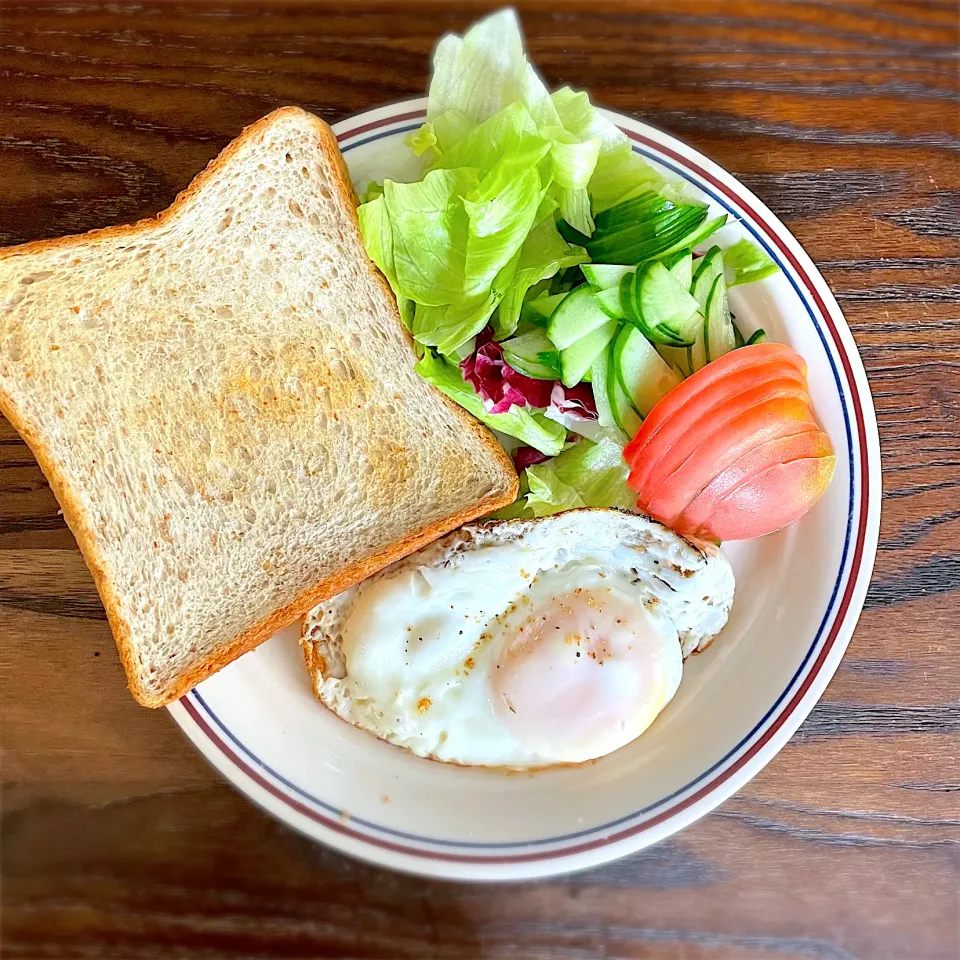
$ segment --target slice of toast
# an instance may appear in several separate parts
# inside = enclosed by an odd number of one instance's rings
[[[513,501],[517,474],[492,434],[414,373],[414,352],[388,287],[364,252],[356,218],[356,200],[332,131],[321,120],[297,108],[283,108],[243,131],[162,214],[139,223],[0,250],[0,409],[28,442],[60,503],[100,591],[134,697],[148,707],[168,703],[314,606],[466,521]]]

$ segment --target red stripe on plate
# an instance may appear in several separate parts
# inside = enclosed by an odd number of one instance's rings
[[[394,123],[398,123],[412,119],[425,118],[426,115],[424,109],[410,112],[371,122],[342,133],[337,134],[337,140],[340,142],[357,135],[362,134],[386,125]]]

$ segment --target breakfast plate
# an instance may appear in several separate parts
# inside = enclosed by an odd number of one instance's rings
[[[342,852],[381,865],[424,875],[471,880],[506,880],[540,877],[586,868],[632,853],[666,837],[710,811],[756,775],[779,751],[817,702],[840,662],[865,598],[877,547],[880,513],[880,457],[873,403],[856,346],[838,305],[810,259],[778,219],[733,177],[684,143],[631,117],[603,111],[631,139],[633,150],[674,179],[680,179],[716,213],[728,213],[720,242],[749,238],[780,266],[779,273],[729,293],[738,321],[794,348],[806,359],[814,409],[837,454],[836,476],[820,502],[804,519],[770,536],[723,545],[736,574],[737,592],[728,624],[710,648],[687,662],[679,692],[647,732],[624,748],[591,763],[527,772],[462,767],[420,759],[345,723],[315,700],[298,642],[299,628],[289,628],[207,680],[169,707],[172,716],[204,756],[244,794],[282,822]],[[373,179],[415,180],[421,167],[404,140],[425,119],[425,98],[382,107],[340,122],[334,128],[357,191]]]

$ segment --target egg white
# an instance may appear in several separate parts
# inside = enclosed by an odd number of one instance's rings
[[[652,633],[651,682],[641,692],[633,726],[643,730],[672,698],[682,679],[681,645],[691,649],[706,642],[725,620],[734,589],[729,566],[715,550],[707,554],[651,521],[611,511],[576,511],[543,519],[467,528],[374,576],[311,614],[305,635],[323,638],[324,648],[339,666],[316,679],[317,696],[343,719],[420,756],[471,765],[540,766],[562,759],[584,759],[582,747],[548,755],[522,745],[499,716],[490,681],[498,656],[530,611],[543,609],[552,597],[575,595],[579,588],[608,592],[631,610],[631,619]],[[612,685],[628,682],[627,664],[611,662],[604,680]],[[595,756],[621,745],[615,738],[590,755]]]

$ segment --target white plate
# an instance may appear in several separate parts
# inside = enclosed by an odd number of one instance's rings
[[[772,339],[789,343],[807,359],[815,411],[839,454],[836,474],[826,495],[810,514],[780,534],[727,547],[739,584],[729,625],[707,652],[689,661],[679,693],[651,729],[637,741],[592,765],[517,775],[451,766],[415,758],[342,722],[313,699],[293,628],[241,658],[170,707],[171,714],[202,753],[247,796],[288,825],[343,852],[386,866],[434,876],[470,879],[514,879],[544,876],[597,865],[654,843],[707,813],[756,774],[778,752],[816,703],[841,659],[863,604],[876,551],[880,510],[880,458],[873,404],[856,347],[838,306],[809,258],[777,218],[734,178],[680,141],[630,118],[608,113],[633,139],[636,151],[692,184],[717,212],[727,211],[731,220],[718,239],[724,245],[746,236],[763,246],[783,270],[765,281],[731,291],[732,306],[745,334],[762,325]],[[423,120],[425,99],[387,106],[341,122],[335,128],[352,175],[361,191],[372,178],[416,179],[417,165],[403,138]]]

